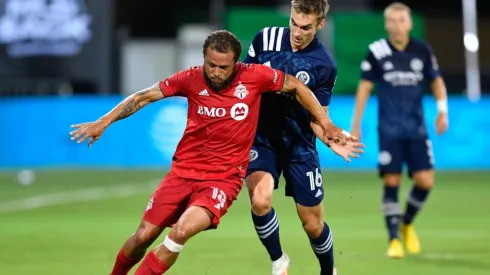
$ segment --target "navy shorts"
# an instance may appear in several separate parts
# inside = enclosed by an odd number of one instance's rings
[[[286,182],[285,191],[285,195],[293,198],[295,202],[303,206],[310,207],[316,206],[323,201],[324,193],[321,171],[318,155],[314,154],[308,159],[304,161],[292,161],[288,158],[267,146],[254,145],[250,153],[250,160],[247,172],[247,176],[256,171],[262,171],[270,173],[274,179],[276,190],[278,188],[279,178],[282,172]]]
[[[380,136],[379,140],[379,144],[378,167],[380,176],[389,173],[401,174],[403,170],[403,165],[406,164],[408,169],[408,174],[410,178],[414,172],[428,170],[433,169],[434,160],[431,141],[428,139],[409,140],[392,138]]]

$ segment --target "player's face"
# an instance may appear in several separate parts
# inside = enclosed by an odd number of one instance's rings
[[[412,28],[412,21],[409,12],[405,10],[390,10],[385,16],[385,27],[391,39],[396,42],[403,41],[407,39]]]
[[[204,57],[204,77],[208,85],[215,91],[221,90],[227,86],[233,79],[235,65],[234,54],[231,49],[227,53],[223,53],[216,51],[209,47],[206,52],[206,54]]]
[[[306,47],[313,39],[317,31],[321,29],[324,25],[325,20],[322,20],[319,24],[317,18],[318,15],[313,13],[309,14],[300,13],[292,9],[291,14],[290,21],[291,39],[292,46],[297,49],[302,49]]]

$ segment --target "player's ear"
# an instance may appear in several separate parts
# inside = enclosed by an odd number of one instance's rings
[[[322,29],[324,27],[325,23],[325,19],[323,19],[318,23],[317,27],[317,31]]]

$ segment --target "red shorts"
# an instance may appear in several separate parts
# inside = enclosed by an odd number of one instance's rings
[[[163,228],[169,227],[176,223],[185,210],[191,206],[199,206],[208,209],[214,216],[212,223],[211,228],[216,228],[220,222],[220,218],[225,215],[228,209],[237,198],[242,186],[242,178],[236,175],[222,180],[216,180],[204,181],[181,178],[171,171],[160,184],[150,200],[142,218],[146,221]]]

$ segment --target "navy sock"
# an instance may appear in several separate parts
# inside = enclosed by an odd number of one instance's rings
[[[398,187],[391,187],[385,185],[384,187],[383,200],[383,204],[382,208],[384,213],[386,226],[389,234],[389,241],[394,239],[399,238],[399,224],[400,220],[401,210],[398,200]]]
[[[410,224],[414,221],[413,220],[419,211],[423,206],[428,196],[430,190],[422,189],[416,185],[414,185],[410,194],[407,201],[406,210],[405,214],[403,218],[403,223],[406,224]]]
[[[272,261],[278,260],[283,254],[280,242],[279,231],[279,222],[276,215],[275,211],[272,207],[270,212],[263,216],[257,216],[252,211],[252,217],[255,229],[262,243],[267,250],[269,254]]]
[[[310,243],[313,250],[315,254],[319,261],[321,269],[321,275],[332,275],[334,266],[333,241],[333,236],[332,232],[329,227],[325,222],[324,224],[324,228],[321,234],[315,239],[310,239]]]

